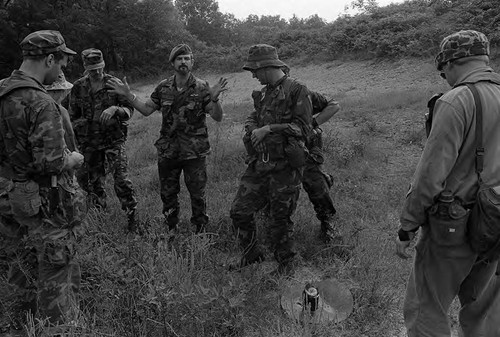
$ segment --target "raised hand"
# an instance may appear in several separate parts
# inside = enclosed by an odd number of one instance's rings
[[[221,77],[218,82],[211,87],[209,87],[209,90],[211,97],[212,100],[217,100],[221,92],[228,90],[227,89],[226,87],[228,82],[226,78],[223,78]]]
[[[127,97],[130,95],[131,91],[125,75],[122,82],[119,78],[113,77],[106,82],[106,85],[112,89],[108,92],[113,93],[120,95],[126,96]]]

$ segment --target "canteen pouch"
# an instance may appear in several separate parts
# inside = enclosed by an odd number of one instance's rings
[[[303,167],[305,165],[306,161],[307,154],[305,146],[303,142],[293,137],[289,137],[285,150],[286,156],[289,163],[292,167],[297,168]]]
[[[473,251],[483,256],[490,261],[495,261],[499,259],[500,255],[500,185],[493,187],[481,187],[478,192],[476,198],[476,202],[473,207],[468,225],[468,233],[469,241]]]
[[[39,212],[41,204],[41,199],[40,195],[39,186],[35,181],[31,180],[25,180],[27,181],[13,182],[13,186],[9,193],[9,202],[11,206],[11,210],[14,216],[19,217],[31,217],[37,215]]]
[[[466,209],[456,200],[452,202],[446,202],[438,201],[432,205],[428,212],[428,223],[430,227],[431,239],[438,245],[448,247],[462,245],[467,241],[467,222],[471,211]]]

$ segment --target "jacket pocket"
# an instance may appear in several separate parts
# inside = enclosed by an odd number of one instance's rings
[[[9,200],[11,207],[12,212],[14,216],[21,217],[31,217],[37,215],[39,212],[41,204],[41,199],[40,195],[39,186],[36,182],[31,180],[20,182],[14,182],[12,190],[9,193]]]

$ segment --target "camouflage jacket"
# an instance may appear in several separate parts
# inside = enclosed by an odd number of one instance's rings
[[[323,132],[319,126],[314,128],[311,137],[310,136],[307,143],[307,147],[309,151],[309,158],[315,162],[320,164],[324,162],[323,152],[322,150],[323,146],[322,133]],[[311,91],[310,95],[313,109],[313,116],[321,113],[327,106],[332,105],[337,105],[338,103],[334,100],[328,99],[323,95],[317,92]]]
[[[96,149],[102,149],[121,144],[126,141],[128,125],[128,121],[131,116],[121,116],[115,115],[108,124],[104,125],[100,123],[100,118],[103,111],[111,106],[127,107],[132,114],[134,109],[132,104],[124,97],[116,94],[110,93],[106,86],[96,92],[92,92],[90,79],[87,75],[75,82],[71,91],[69,112],[75,133],[76,139],[82,151],[89,148]],[[113,76],[104,74],[104,83]]]
[[[160,133],[160,137],[155,144],[158,150],[159,156],[172,159],[184,160],[202,157],[206,156],[210,151],[210,147],[206,122],[206,114],[210,112],[212,108],[208,82],[197,78],[191,74],[187,82],[186,88],[182,91],[178,91],[175,84],[175,76],[170,77],[159,84],[151,95],[151,99],[157,106],[162,114],[162,125]]]
[[[15,70],[10,77],[0,81],[0,155],[1,175],[7,178],[17,180],[33,179],[38,181],[42,178],[60,174],[63,169],[68,150],[64,138],[64,129],[60,109],[41,83],[19,70]]]
[[[284,154],[284,147],[293,139],[297,140],[305,144],[308,138],[311,134],[312,110],[312,105],[309,97],[310,93],[308,89],[302,84],[285,75],[275,86],[267,85],[262,90],[253,92],[252,97],[254,101],[254,110],[248,117],[245,123],[245,135],[244,140],[248,145],[248,140],[252,131],[265,125],[278,124],[286,124],[286,128],[278,133],[272,132],[265,137],[264,142],[272,157],[274,152],[278,158]],[[249,155],[256,158],[258,155],[249,150]]]

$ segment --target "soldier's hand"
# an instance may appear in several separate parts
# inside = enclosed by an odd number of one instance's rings
[[[226,87],[228,82],[226,78],[223,78],[221,77],[218,82],[211,87],[209,87],[209,90],[211,97],[212,100],[217,100],[221,92],[228,90],[227,89]]]
[[[68,154],[67,167],[69,169],[78,168],[82,166],[84,162],[84,156],[78,152],[74,151]]]
[[[110,78],[106,83],[106,85],[110,88],[109,92],[128,97],[131,93],[130,91],[130,87],[125,76],[122,81],[118,78],[114,77]]]
[[[261,142],[253,146],[255,150],[259,153],[265,153],[267,152],[267,148],[264,142]]]
[[[119,108],[120,107],[114,106],[110,106],[112,107],[109,107],[103,111],[100,117],[100,122],[103,124],[107,124],[116,113]]]
[[[407,251],[408,247],[409,248],[410,244],[416,235],[415,232],[407,231],[405,231],[408,236],[407,239],[409,240],[402,240],[399,234],[396,240],[396,255],[401,258],[403,259],[407,259],[411,257],[411,256]]]
[[[267,134],[271,132],[269,124],[260,128],[258,128],[252,131],[251,136],[252,145],[257,149],[258,144],[262,142],[265,138],[267,135]]]

